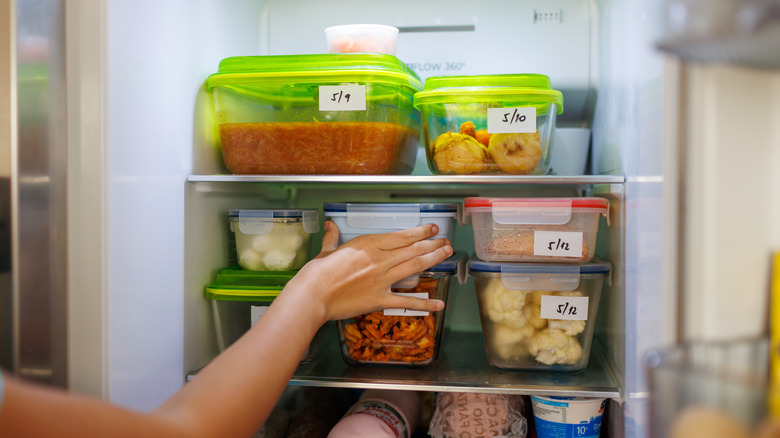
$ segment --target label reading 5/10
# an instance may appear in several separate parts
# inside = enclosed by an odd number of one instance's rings
[[[536,132],[536,107],[518,107],[516,108],[488,108],[487,121],[487,129],[489,133],[532,133]]]
[[[384,310],[383,315],[402,316],[426,316],[430,313],[426,311],[420,311],[408,309],[399,309],[389,308]],[[428,299],[430,295],[426,292],[421,292],[419,293],[394,293],[395,295],[404,296],[409,296],[419,298]]]
[[[583,232],[537,231],[534,231],[534,255],[541,256],[573,257],[582,258],[583,238]]]
[[[542,295],[541,300],[541,306],[540,317],[544,319],[575,320],[587,320],[588,314],[588,297],[577,297],[550,295]]]
[[[319,111],[366,111],[366,85],[349,85],[327,86],[319,86]]]

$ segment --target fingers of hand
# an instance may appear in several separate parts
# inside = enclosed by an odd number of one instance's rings
[[[406,309],[433,312],[444,309],[444,303],[442,300],[434,299],[425,299],[413,297],[400,296],[393,294],[388,297],[387,301],[383,307],[387,308]]]
[[[439,229],[435,224],[427,224],[411,228],[382,234],[374,235],[377,240],[374,245],[381,250],[391,250],[411,245],[417,242],[425,240],[434,236],[438,233]]]
[[[340,233],[338,227],[334,222],[330,221],[326,221],[324,224],[325,233],[322,240],[321,251],[318,257],[323,257],[331,253],[336,250],[338,246]]]
[[[395,263],[391,264],[388,270],[389,278],[394,278],[401,279],[411,275],[419,273],[443,261],[453,254],[453,250],[447,239],[434,239],[420,242],[407,248],[397,251],[399,253]]]

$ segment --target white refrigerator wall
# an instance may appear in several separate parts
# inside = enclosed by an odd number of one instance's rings
[[[614,211],[626,213],[611,230],[609,254],[615,266],[616,284],[611,291],[623,293],[605,299],[606,314],[601,331],[627,399],[642,399],[644,390],[640,360],[645,350],[662,342],[672,321],[664,316],[663,275],[663,132],[662,113],[664,85],[662,60],[651,45],[660,30],[658,2],[610,1],[466,2],[394,2],[316,1],[294,2],[147,0],[90,0],[73,7],[69,20],[101,32],[103,44],[69,62],[99,70],[96,100],[104,107],[102,118],[86,117],[73,121],[82,131],[100,134],[91,137],[98,160],[86,150],[73,154],[84,160],[83,173],[71,175],[73,193],[83,189],[102,207],[96,210],[103,239],[73,250],[76,256],[97,249],[105,252],[102,282],[101,291],[71,302],[71,316],[93,312],[95,303],[105,311],[105,319],[84,320],[70,336],[85,347],[71,361],[74,389],[101,394],[116,403],[147,411],[155,407],[183,384],[185,374],[204,364],[216,351],[208,307],[202,298],[202,288],[225,263],[223,211],[257,204],[255,190],[185,182],[188,174],[215,172],[218,156],[200,148],[209,134],[195,110],[199,88],[221,59],[235,55],[325,52],[324,25],[361,21],[379,21],[401,27],[429,27],[429,32],[401,32],[397,56],[418,68],[422,78],[434,74],[474,74],[540,72],[550,75],[554,88],[563,88],[569,115],[562,123],[587,126],[593,120],[593,168],[599,173],[626,174],[628,183],[610,190]],[[77,279],[95,275],[94,265],[75,263],[70,270]],[[437,26],[474,24],[476,30],[449,34],[436,31]],[[534,11],[559,11],[559,22],[534,22]],[[68,78],[70,87],[96,87],[76,75]],[[287,196],[282,189],[278,197],[261,201],[283,206]],[[94,193],[92,178],[97,173],[103,192]],[[92,217],[80,217],[82,229],[88,230]],[[313,18],[310,24],[295,19],[305,13]],[[630,410],[627,422],[639,413]]]

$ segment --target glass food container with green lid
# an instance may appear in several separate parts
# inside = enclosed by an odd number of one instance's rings
[[[222,60],[217,72],[208,77],[205,86],[213,95],[214,112],[225,166],[232,174],[410,174],[414,165],[421,129],[420,113],[413,106],[414,93],[422,89],[422,82],[415,72],[393,55],[350,52],[345,54],[282,55],[233,57]]]
[[[549,77],[541,74],[501,74],[474,76],[447,76],[431,77],[427,79],[423,90],[415,94],[415,105],[422,113],[426,155],[429,168],[433,174],[466,174],[499,173],[520,175],[535,174],[544,174],[548,173],[557,115],[563,112],[563,97],[560,91],[552,89]]]

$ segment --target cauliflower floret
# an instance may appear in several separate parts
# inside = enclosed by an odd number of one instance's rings
[[[535,356],[536,360],[547,365],[560,364],[574,364],[582,357],[582,348],[576,338],[571,337],[560,331],[552,331],[548,328],[537,333],[529,344],[529,352]]]
[[[258,235],[254,235],[251,239],[251,247],[255,250],[259,252],[263,252],[269,250],[273,245],[273,241],[272,237],[268,234],[262,234]]]
[[[502,284],[500,280],[491,280],[483,290],[484,310],[490,320],[496,323],[503,323],[513,328],[522,328],[527,325],[527,319],[523,312],[526,301],[527,291],[510,290],[505,288]]]
[[[549,320],[548,322],[550,331],[561,331],[565,334],[569,336],[574,336],[578,334],[583,332],[586,326],[586,321],[582,320]]]
[[[263,262],[268,270],[286,270],[290,268],[295,258],[296,254],[295,252],[291,252],[274,249],[267,252],[263,258]]]
[[[547,324],[547,320],[540,317],[541,311],[541,306],[537,304],[532,301],[528,301],[523,310],[523,314],[527,321],[527,323],[535,329],[540,329],[544,328]]]
[[[239,255],[239,263],[243,269],[250,270],[261,270],[263,266],[263,262],[260,256],[257,252],[250,248],[242,251]]]
[[[527,341],[531,339],[536,331],[529,324],[522,328],[515,328],[502,324],[493,324],[491,344],[495,353],[500,357],[504,359],[515,359],[527,355],[528,351],[526,345]]]

